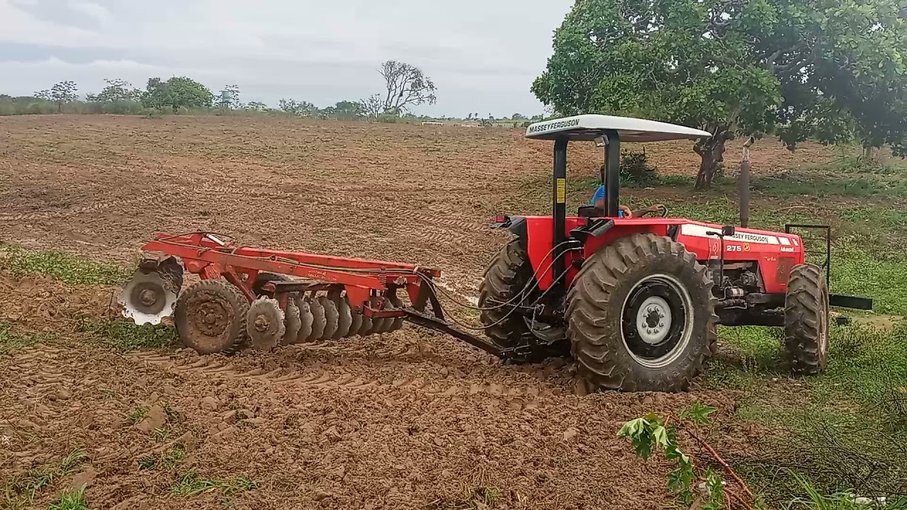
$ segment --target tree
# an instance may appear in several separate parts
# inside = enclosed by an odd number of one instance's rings
[[[511,120],[516,121],[522,120],[526,120],[526,117],[523,115],[519,113],[516,113],[511,116]]]
[[[826,143],[835,143],[856,137],[864,147],[864,154],[885,144],[890,145],[896,154],[907,155],[907,4],[897,0],[821,0],[812,4],[787,0],[773,0],[777,14],[772,30],[773,36],[760,39],[760,55],[781,82],[784,101],[779,116],[784,125],[779,135],[790,147],[809,136]]]
[[[531,85],[537,97],[560,114],[597,112],[641,116],[699,127],[714,134],[710,139],[697,141],[693,149],[702,157],[696,183],[699,188],[709,186],[723,159],[726,141],[738,135],[761,135],[777,127],[790,146],[810,135],[827,142],[842,141],[855,131],[869,145],[891,144],[899,148],[907,133],[907,118],[905,9],[895,0],[819,0],[815,2],[791,0],[578,0],[554,36],[554,52],[544,73]]]
[[[243,107],[247,110],[259,112],[266,112],[270,110],[270,109],[265,103],[257,101],[251,101]]]
[[[102,89],[98,94],[90,94],[86,95],[86,99],[90,102],[102,102],[106,103],[130,101],[138,101],[142,95],[142,91],[134,87],[130,82],[120,79],[105,79],[107,86]]]
[[[222,109],[229,110],[241,109],[242,105],[240,101],[240,92],[237,85],[226,85],[219,93],[216,100],[216,106]]]
[[[329,107],[331,111],[329,116],[341,120],[357,120],[367,115],[360,102],[348,101],[344,100],[336,103],[333,107]]]
[[[739,131],[754,133],[771,128],[771,111],[781,102],[779,81],[754,58],[740,19],[753,24],[760,23],[759,13],[744,0],[668,0],[578,0],[554,36],[554,55],[549,59],[547,69],[532,85],[532,90],[542,102],[553,107],[560,115],[597,112],[646,117],[698,127],[712,133],[711,139],[697,141],[693,149],[702,157],[696,187],[708,187],[722,161],[726,142]]]
[[[410,107],[425,104],[436,104],[436,87],[430,78],[424,75],[423,71],[419,68],[406,63],[391,60],[383,62],[379,72],[385,80],[386,93],[382,101],[382,113],[401,115],[408,111]]]
[[[78,99],[77,87],[74,81],[64,81],[54,84],[50,90],[47,89],[35,92],[34,97],[40,99],[56,103],[58,113],[62,113],[63,105],[74,102]]]
[[[369,118],[373,120],[378,118],[383,111],[383,103],[379,94],[375,94],[367,98],[360,100],[359,104],[361,109],[366,115]]]
[[[202,84],[187,77],[172,77],[165,82],[158,78],[149,78],[146,89],[142,96],[142,102],[145,107],[161,110],[168,109],[177,113],[180,109],[203,108],[211,108],[214,97],[210,90]]]
[[[291,115],[307,117],[313,116],[317,114],[318,108],[312,103],[304,101],[298,101],[291,99],[280,99],[278,103],[278,108],[282,111]]]

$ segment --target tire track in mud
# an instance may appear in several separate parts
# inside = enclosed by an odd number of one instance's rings
[[[30,221],[54,219],[61,219],[82,214],[95,212],[116,207],[129,206],[140,203],[147,205],[149,207],[159,205],[164,202],[166,198],[171,197],[172,193],[162,192],[146,195],[139,195],[129,198],[123,198],[112,200],[106,200],[69,208],[64,210],[49,210],[18,213],[10,213],[0,214],[0,221],[8,221],[12,222],[21,221]]]
[[[216,377],[233,381],[250,381],[295,388],[354,391],[380,391],[385,390],[411,392],[430,398],[458,398],[484,395],[507,400],[513,405],[522,409],[539,407],[539,400],[563,393],[561,389],[546,384],[477,382],[466,380],[456,381],[436,380],[423,376],[403,375],[394,377],[371,374],[362,375],[340,368],[334,369],[316,368],[308,370],[284,367],[268,368],[264,367],[252,368],[239,366],[234,360],[217,356],[203,356],[190,360],[182,360],[174,356],[152,351],[144,351],[128,355],[135,361],[174,373],[194,375],[207,378]]]

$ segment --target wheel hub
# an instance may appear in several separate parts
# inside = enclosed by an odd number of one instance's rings
[[[230,322],[230,315],[224,305],[219,300],[219,296],[208,296],[210,300],[205,300],[200,302],[190,303],[189,310],[189,317],[195,329],[205,336],[212,337],[216,337],[222,334],[226,329]]]
[[[689,342],[692,332],[692,322],[693,304],[689,293],[675,277],[663,274],[645,276],[629,292],[623,306],[622,315],[622,335],[626,349],[638,363],[648,368],[656,369],[665,367],[676,360],[682,354]]]

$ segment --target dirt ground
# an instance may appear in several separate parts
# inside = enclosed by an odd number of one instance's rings
[[[68,286],[48,279],[0,274],[0,318],[24,330],[54,333],[58,340],[0,357],[0,486],[32,468],[61,458],[73,448],[83,448],[90,460],[79,468],[79,480],[90,480],[86,494],[92,508],[455,508],[477,500],[474,491],[495,488],[498,508],[652,508],[670,505],[663,464],[639,462],[616,432],[622,423],[650,411],[675,412],[697,399],[733,413],[734,396],[728,393],[574,395],[570,364],[559,361],[527,366],[506,366],[454,340],[409,326],[398,332],[368,338],[281,348],[272,354],[251,353],[230,357],[144,352],[121,354],[81,340],[74,321],[82,315],[105,316],[113,288]],[[551,147],[512,130],[306,121],[286,119],[207,117],[26,116],[0,119],[0,240],[28,247],[60,250],[126,264],[154,231],[185,232],[201,228],[232,235],[244,244],[409,262],[441,268],[444,282],[462,296],[473,296],[485,265],[505,236],[486,227],[494,212],[545,211],[549,190],[526,188],[527,177],[548,173]],[[190,470],[210,479],[250,478],[258,488],[228,494],[220,489],[189,497],[170,494],[176,477]],[[662,172],[691,172],[697,157],[682,144],[649,145],[646,152]],[[793,156],[775,146],[759,153],[761,169],[812,164],[834,155],[810,146]],[[142,459],[161,457],[177,444],[186,446],[186,458],[170,468],[141,469]],[[571,153],[571,172],[591,175],[597,166],[591,147]],[[149,415],[133,424],[127,417],[138,407]],[[55,494],[50,490],[35,501],[45,507]]]

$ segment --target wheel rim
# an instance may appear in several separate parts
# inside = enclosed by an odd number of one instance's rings
[[[627,351],[636,362],[648,368],[662,368],[676,361],[686,349],[692,336],[692,320],[693,306],[690,294],[678,280],[671,275],[657,274],[644,277],[630,290],[623,304],[621,322],[623,343]]]
[[[205,292],[191,298],[187,304],[188,334],[200,347],[217,347],[232,321],[234,311],[226,298],[217,294]]]

